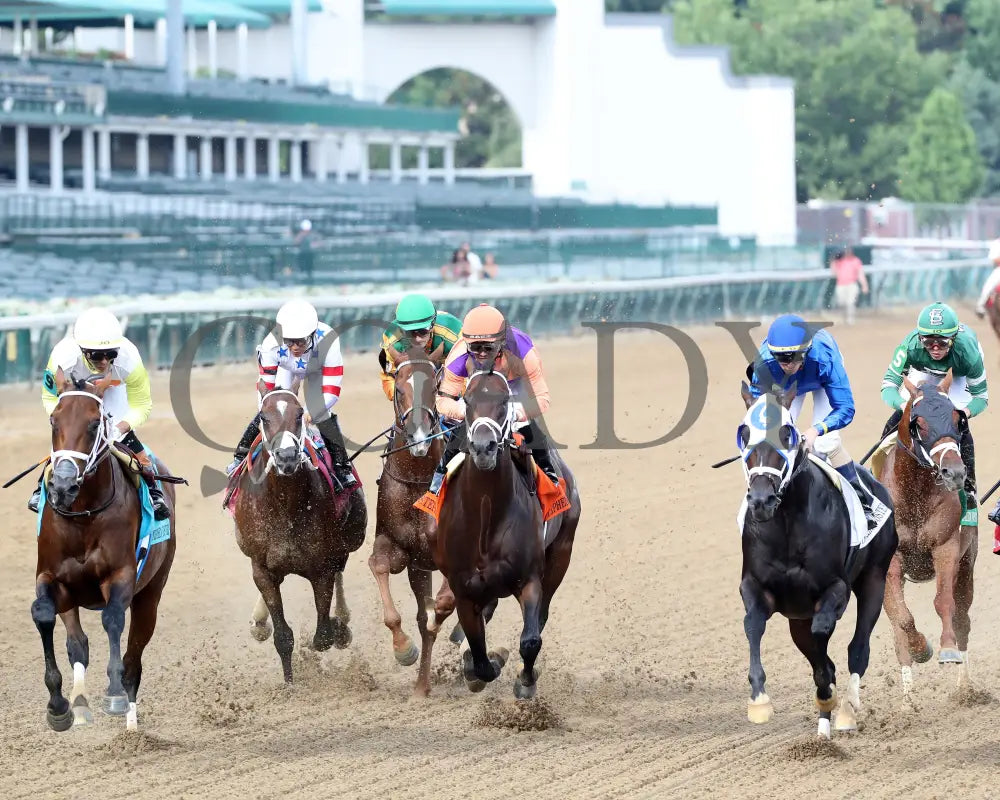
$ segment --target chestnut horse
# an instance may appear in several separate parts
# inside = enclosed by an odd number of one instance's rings
[[[992,328],[997,337],[1000,338],[1000,290],[994,292],[989,298],[987,304],[987,309],[986,313]]]
[[[444,447],[440,421],[435,406],[438,370],[443,352],[439,349],[429,357],[420,348],[411,348],[405,355],[390,351],[395,368],[394,423],[386,449],[384,467],[379,480],[374,546],[368,563],[378,585],[383,608],[383,618],[392,635],[394,656],[399,664],[409,667],[421,656],[414,694],[429,695],[431,654],[438,630],[436,622],[428,623],[428,615],[436,610],[432,593],[432,574],[436,569],[433,557],[435,525],[432,517],[414,507],[414,503],[425,493]],[[390,594],[389,575],[399,573],[405,568],[417,605],[417,622],[422,644],[419,650],[402,630],[401,617]],[[439,594],[445,598],[450,592],[445,581]]]
[[[938,663],[959,663],[959,683],[968,681],[966,658],[971,625],[969,611],[973,598],[973,573],[978,547],[978,528],[960,524],[962,514],[959,490],[963,488],[966,471],[959,452],[960,427],[968,424],[966,417],[955,408],[947,393],[953,379],[950,371],[938,387],[924,380],[918,387],[904,377],[903,384],[909,395],[898,428],[896,443],[876,467],[895,504],[899,545],[889,570],[884,605],[892,624],[904,695],[912,690],[912,661],[927,662],[935,650],[925,636],[919,632],[904,599],[904,578],[920,583],[936,577],[937,588],[934,605],[942,623]]]
[[[499,598],[516,595],[522,609],[523,625],[519,648],[524,667],[514,683],[514,694],[521,700],[536,695],[538,671],[533,667],[542,646],[541,636],[548,618],[552,599],[567,571],[582,507],[574,476],[555,450],[551,458],[564,480],[569,509],[544,523],[535,485],[536,475],[514,462],[511,388],[502,373],[481,370],[470,377],[465,391],[468,455],[446,486],[436,533],[435,561],[447,580],[454,595],[438,598],[438,622],[450,613],[452,598],[470,648],[463,656],[463,673],[473,692],[498,677],[506,659],[506,651],[486,652],[485,625]]]
[[[45,664],[45,683],[50,695],[47,711],[48,726],[59,732],[94,721],[86,698],[85,677],[89,662],[89,641],[80,623],[79,608],[102,609],[102,623],[109,639],[108,684],[104,705],[107,714],[126,715],[127,729],[137,729],[137,696],[142,673],[142,655],[154,632],[158,606],[174,558],[176,509],[170,514],[168,539],[150,546],[138,578],[137,539],[142,514],[139,493],[120,460],[112,454],[113,422],[103,406],[104,391],[120,382],[107,378],[90,381],[69,381],[60,368],[56,375],[58,399],[50,418],[52,433],[51,474],[47,481],[39,526],[35,600],[30,612],[42,639]],[[71,704],[62,696],[62,679],[54,652],[53,637],[56,613],[61,617],[67,632],[67,650],[74,677]],[[128,608],[131,618],[126,655],[121,657],[121,640]],[[171,483],[162,484],[169,505],[174,508],[175,492]],[[158,475],[170,476],[159,459],[153,462]]]
[[[273,620],[274,644],[281,662],[285,681],[291,684],[294,637],[284,615],[280,585],[289,573],[306,578],[312,585],[318,620],[312,646],[321,652],[335,646],[341,650],[351,644],[350,613],[343,596],[342,574],[350,554],[360,548],[364,539],[368,516],[360,482],[336,495],[320,470],[315,467],[306,452],[312,450],[312,435],[304,417],[305,411],[294,392],[282,388],[262,393],[260,413],[263,453],[238,479],[238,489],[232,501],[237,544],[252,563],[252,577],[261,594],[251,618],[252,633],[259,641],[268,638],[267,615]],[[335,591],[337,599],[335,618],[329,617]]]

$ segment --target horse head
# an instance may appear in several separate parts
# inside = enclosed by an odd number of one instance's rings
[[[440,346],[429,358],[421,348],[412,347],[404,354],[391,349],[390,354],[395,370],[395,386],[393,399],[396,429],[405,435],[410,454],[419,458],[426,456],[433,440],[430,438],[439,421],[435,405],[438,369],[444,350]]]
[[[280,475],[285,476],[293,474],[306,459],[303,449],[303,442],[307,434],[306,430],[305,411],[294,392],[286,389],[273,389],[262,394],[260,408],[261,435],[264,446],[269,454],[275,471]]]
[[[966,473],[959,446],[962,434],[968,423],[965,414],[956,409],[948,394],[952,381],[952,373],[950,369],[945,377],[938,383],[928,377],[916,385],[904,377],[903,384],[909,396],[902,413],[897,436],[900,443],[924,466],[934,470],[940,482],[950,491],[957,491],[963,487]]]
[[[119,380],[108,377],[95,376],[88,380],[75,380],[66,376],[61,368],[56,371],[57,403],[50,416],[52,435],[52,450],[51,454],[52,472],[47,492],[53,505],[64,512],[72,506],[86,477],[93,473],[108,451],[109,442],[113,439],[112,422],[103,405],[103,397],[106,389],[120,384]]]
[[[747,408],[747,413],[737,432],[737,444],[741,454],[747,485],[748,508],[752,519],[760,523],[771,519],[775,513],[784,490],[791,478],[803,447],[789,410],[796,393],[795,385],[785,391],[775,386],[755,399],[745,381],[741,383],[741,393]]]
[[[469,452],[477,469],[489,471],[496,468],[499,453],[511,439],[512,410],[512,394],[508,381],[501,373],[486,370],[474,373],[469,379],[464,396],[466,407],[466,420]]]

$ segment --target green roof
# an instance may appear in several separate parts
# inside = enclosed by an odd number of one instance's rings
[[[138,23],[152,23],[166,15],[167,0],[0,0],[0,21],[9,21],[17,17],[25,19],[33,16],[40,21],[103,19],[120,19],[130,13]],[[212,19],[225,28],[245,23],[252,27],[269,27],[270,21],[266,15],[228,0],[183,0],[183,9],[185,21],[196,26],[204,26]]]
[[[382,9],[387,15],[408,16],[551,16],[556,14],[556,8],[552,0],[381,0]]]
[[[458,133],[459,111],[389,106],[355,102],[339,102],[332,96],[329,102],[268,102],[253,98],[228,98],[194,95],[175,96],[170,94],[109,90],[107,97],[107,115],[112,116],[164,117],[223,120],[347,128],[369,128],[415,132]]]
[[[260,13],[272,16],[287,15],[291,15],[291,4],[290,0],[236,0],[240,6],[247,8]],[[312,12],[318,12],[323,10],[322,3],[318,0],[307,0],[307,11]]]

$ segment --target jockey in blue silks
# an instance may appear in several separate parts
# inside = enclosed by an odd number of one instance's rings
[[[747,368],[751,394],[756,398],[775,385],[784,390],[795,384],[796,394],[789,410],[793,420],[798,417],[806,396],[812,393],[814,409],[812,426],[801,433],[807,447],[827,457],[828,461],[849,483],[856,492],[863,507],[869,529],[878,525],[871,506],[871,497],[859,478],[855,463],[843,445],[839,431],[849,425],[855,414],[854,398],[839,347],[828,331],[811,327],[800,316],[789,314],[780,316],[771,324],[765,341],[761,344],[756,361]]]

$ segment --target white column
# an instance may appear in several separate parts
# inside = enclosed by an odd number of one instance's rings
[[[252,134],[248,134],[244,140],[244,175],[245,179],[251,181],[256,179],[257,170],[256,163],[256,137]]]
[[[53,48],[54,38],[54,31],[52,27],[46,26],[44,29],[44,34],[45,50],[50,52]]]
[[[156,64],[160,66],[165,66],[167,61],[167,20],[162,17],[156,20],[155,27],[156,57]]]
[[[149,175],[149,135],[143,132],[137,133],[136,144],[136,165],[137,177],[140,179],[148,179]]]
[[[29,52],[33,55],[37,55],[38,45],[38,22],[37,17],[31,15],[29,23]]]
[[[212,147],[213,141],[212,137],[203,135],[200,139],[199,156],[199,160],[200,176],[202,181],[211,181],[213,169]]]
[[[81,132],[82,136],[81,156],[83,177],[83,193],[93,193],[96,187],[95,172],[94,133],[93,128],[88,127],[84,127]]]
[[[237,72],[239,81],[246,81],[249,79],[248,56],[248,27],[246,23],[240,23],[237,28]]]
[[[390,146],[390,179],[392,184],[400,184],[402,180],[402,173],[401,142],[397,139],[393,139]]]
[[[290,7],[290,18],[292,61],[292,84],[298,86],[307,84],[308,80],[307,71],[308,67],[307,50],[308,33],[307,22],[307,0],[291,0]]]
[[[225,181],[230,182],[237,180],[237,142],[235,136],[230,135],[225,137],[224,146],[224,161]]]
[[[418,184],[425,185],[429,183],[429,149],[426,141],[422,141],[419,147],[418,156]]]
[[[335,137],[336,163],[336,183],[341,184],[346,183],[347,177],[346,173],[345,140],[344,135]]]
[[[195,27],[192,25],[187,28],[187,70],[189,77],[194,78],[197,72],[197,63],[198,65],[196,33]]]
[[[455,141],[449,140],[444,147],[444,183],[452,186],[455,182],[455,163],[454,159],[455,153]]]
[[[14,55],[18,56],[22,54],[23,50],[23,26],[21,16],[15,16],[13,23],[14,38],[12,51]]]
[[[126,59],[130,60],[134,59],[135,42],[134,29],[134,17],[131,13],[124,16],[124,54]]]
[[[63,131],[61,126],[54,125],[50,127],[50,186],[53,193],[60,193],[63,189]]]
[[[97,162],[98,176],[103,180],[110,180],[112,169],[111,160],[111,131],[105,127],[98,130],[98,145]]]
[[[280,140],[276,135],[272,135],[268,141],[268,174],[270,182],[277,182],[280,177],[279,148]]]
[[[209,20],[207,27],[208,59],[208,67],[210,78],[216,78],[218,70],[217,57],[217,24],[215,20]]]
[[[302,143],[298,140],[292,140],[290,144],[290,176],[293,183],[297,183],[301,182],[302,174]]]
[[[24,124],[18,124],[16,127],[15,141],[16,159],[16,187],[18,192],[27,192],[29,187],[29,146],[28,126]]]
[[[177,132],[174,136],[173,159],[173,171],[175,179],[184,179],[186,176],[186,134]]]
[[[359,183],[368,185],[370,176],[369,167],[369,143],[367,138],[363,133],[360,137],[360,151],[359,174]]]
[[[315,177],[318,182],[326,182],[328,175],[328,152],[331,146],[331,137],[322,134],[319,139],[315,140],[312,145],[312,150],[315,166]]]

